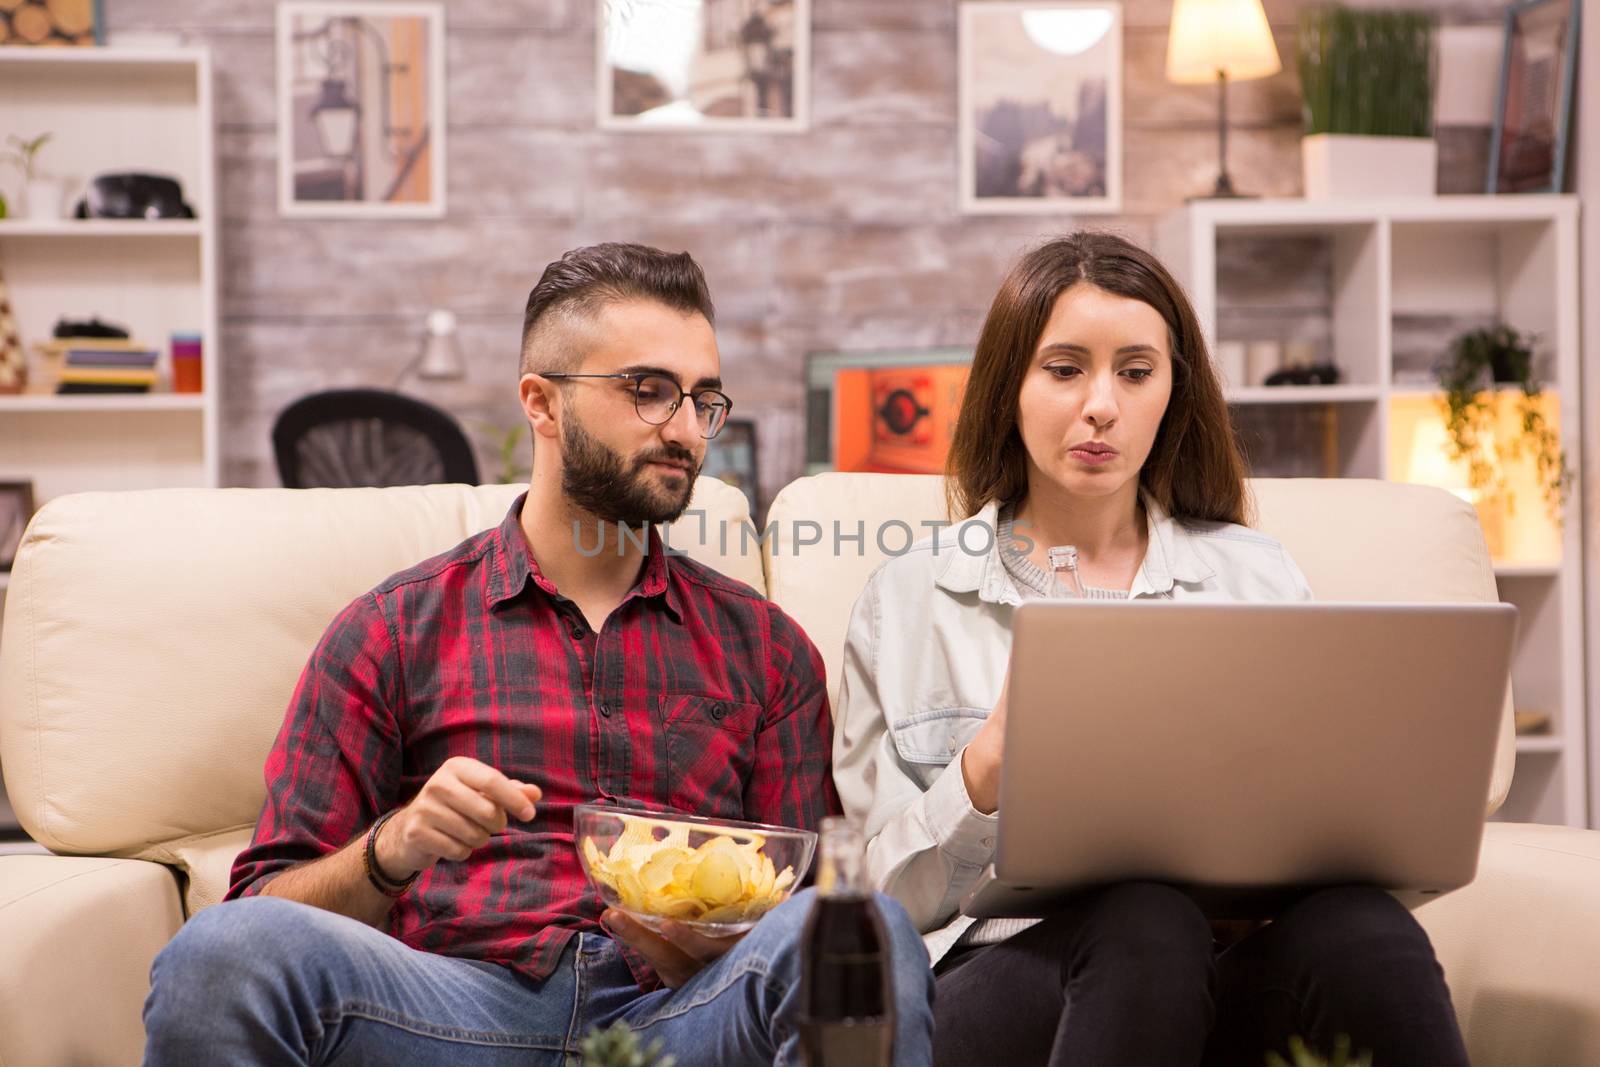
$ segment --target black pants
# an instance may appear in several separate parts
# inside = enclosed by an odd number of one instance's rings
[[[1406,909],[1381,890],[1364,887],[1332,888],[1311,893],[1286,909],[1271,923],[1217,956],[1208,922],[1190,899],[1171,887],[1129,882],[1080,897],[1051,917],[1008,940],[941,961],[937,978],[935,1062],[941,1067],[993,1064],[1002,1067],[1165,1067],[1169,1065],[1263,1066],[1268,1050],[1288,1054],[1288,1037],[1298,1035],[1326,1057],[1341,1033],[1350,1036],[1355,1051],[1371,1051],[1375,1067],[1466,1067],[1468,1060],[1443,975],[1427,936]]]

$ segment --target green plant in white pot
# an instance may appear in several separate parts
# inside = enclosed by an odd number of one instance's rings
[[[12,134],[7,139],[8,148],[0,151],[0,160],[11,163],[21,172],[23,180],[22,203],[24,216],[31,219],[48,221],[59,220],[63,214],[63,185],[40,170],[38,163],[39,151],[51,140],[52,134],[44,132],[29,140]]]
[[[1308,199],[1433,196],[1436,188],[1437,148],[1433,136],[1433,101],[1436,72],[1436,16],[1426,12],[1328,7],[1311,8],[1301,13],[1297,46],[1306,134],[1301,143],[1305,194]]]

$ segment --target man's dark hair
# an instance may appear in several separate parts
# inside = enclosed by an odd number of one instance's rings
[[[568,325],[589,322],[604,306],[628,300],[649,299],[686,314],[699,313],[709,322],[714,322],[714,310],[703,271],[688,252],[668,253],[652,247],[629,243],[603,243],[570,250],[548,265],[527,298],[523,323],[520,374],[570,370],[579,364],[583,354],[561,330],[549,328],[554,324]]]

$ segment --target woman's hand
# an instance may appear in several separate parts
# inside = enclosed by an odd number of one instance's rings
[[[1009,665],[1000,695],[994,709],[964,750],[961,758],[963,779],[973,808],[984,814],[993,814],[998,808],[999,775],[1002,758],[1009,685]]]

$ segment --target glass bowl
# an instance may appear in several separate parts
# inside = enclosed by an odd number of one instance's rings
[[[606,804],[581,804],[574,809],[574,840],[585,874],[605,902],[659,933],[665,920],[673,920],[709,936],[728,936],[749,930],[764,914],[788,898],[809,867],[818,837],[812,831]]]

